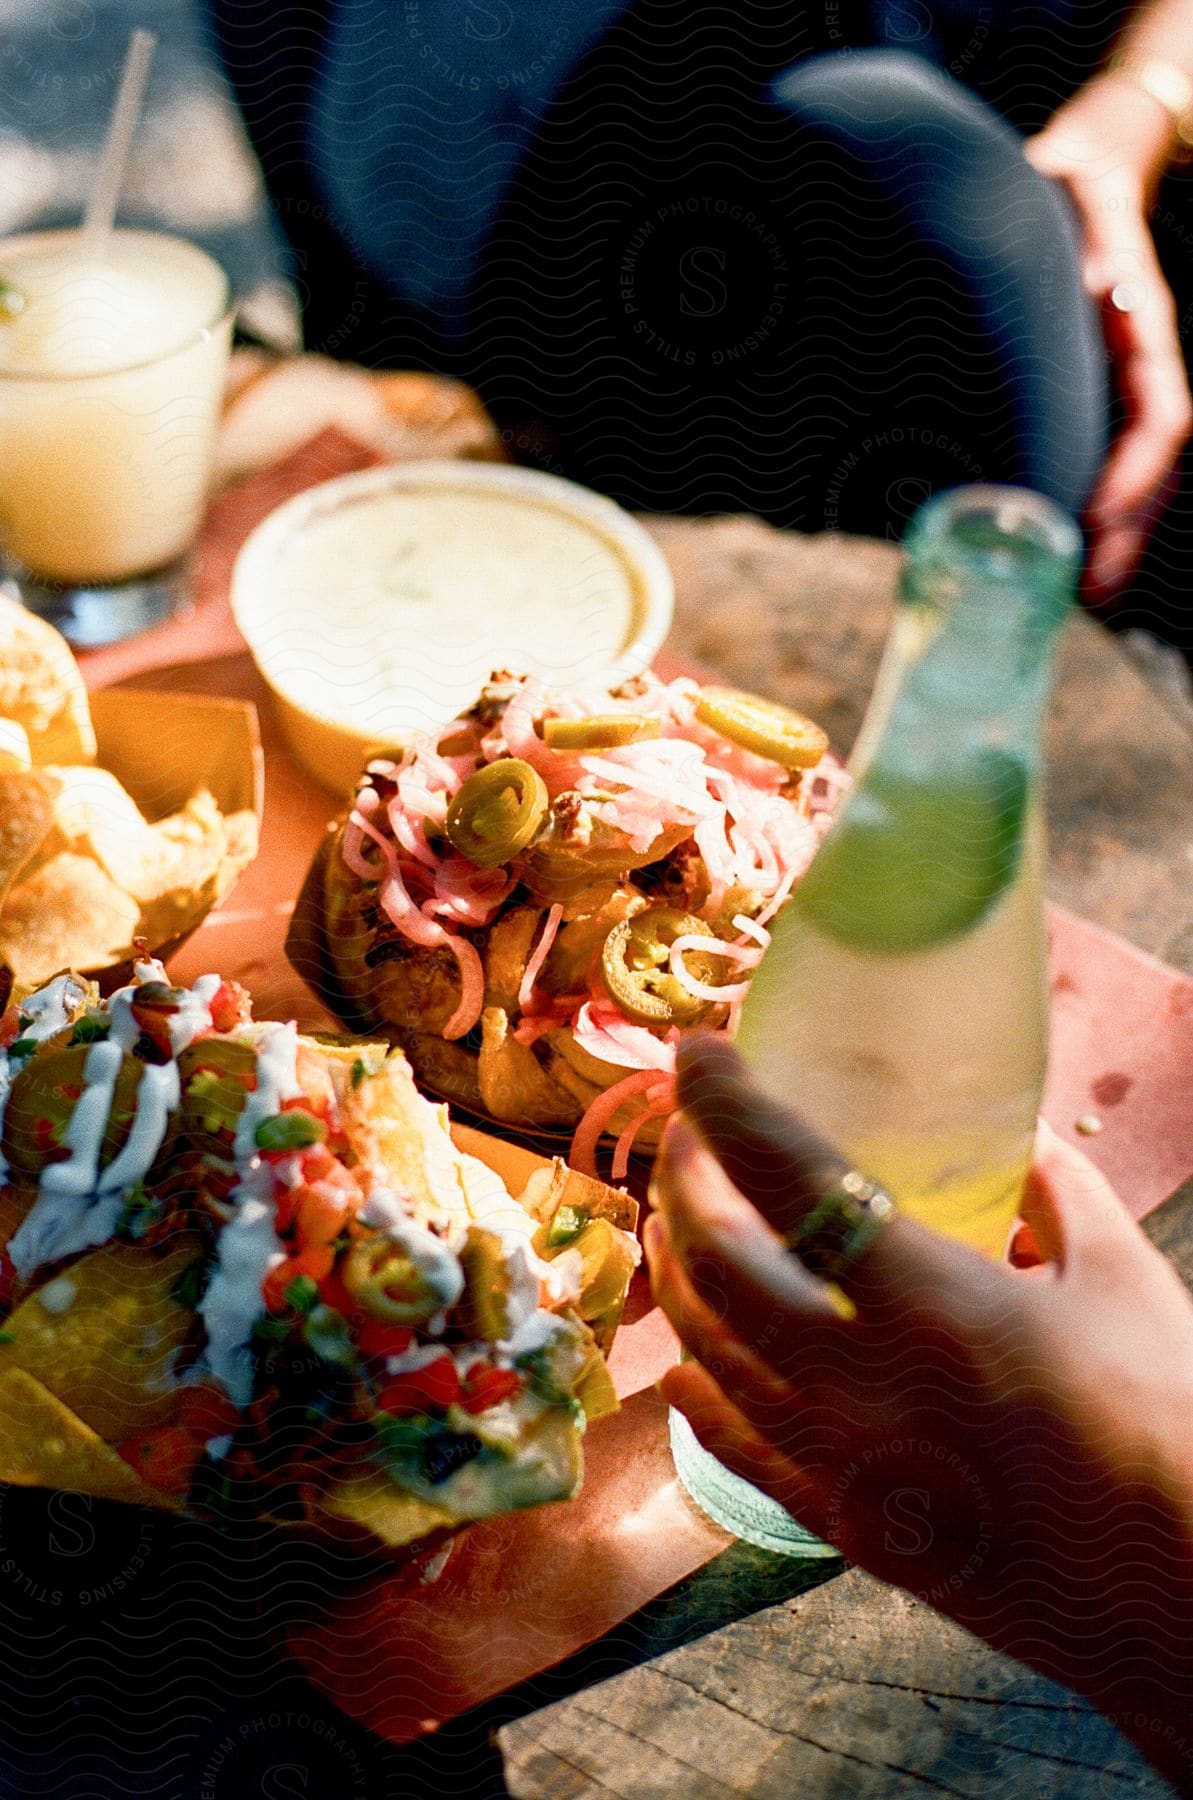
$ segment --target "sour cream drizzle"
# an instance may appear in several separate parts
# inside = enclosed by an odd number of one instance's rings
[[[448,1310],[458,1302],[464,1291],[464,1273],[458,1257],[450,1246],[412,1218],[404,1201],[388,1189],[377,1189],[372,1193],[361,1215],[364,1222],[379,1227],[411,1264],[440,1302],[443,1310]]]
[[[86,998],[87,989],[69,973],[57,977],[45,987],[30,995],[21,1003],[19,1009],[21,1024],[20,1036],[39,1042],[51,1037],[69,1025]]]
[[[136,964],[138,982],[120,990],[109,999],[109,1036],[90,1045],[83,1067],[83,1088],[61,1137],[69,1156],[42,1169],[37,1200],[7,1246],[18,1277],[25,1280],[40,1266],[105,1242],[114,1233],[127,1191],[146,1176],[164,1140],[171,1112],[181,1103],[177,1062],[144,1065],[138,1084],[133,1118],[123,1149],[101,1173],[99,1163],[122,1063],[139,1039],[141,1028],[131,1009],[141,983],[166,979],[164,967],[154,959]],[[69,974],[59,977],[22,1003],[22,1014],[33,1022],[25,1034],[43,1040],[69,1024],[86,992]],[[210,1002],[221,982],[217,975],[203,976],[186,995],[169,1028],[174,1056],[211,1024]],[[11,1081],[5,1056],[0,1102],[6,1099]]]
[[[285,1258],[275,1230],[271,1175],[262,1167],[239,1188],[235,1213],[219,1234],[215,1268],[198,1308],[208,1337],[203,1362],[225,1389],[235,1405],[243,1409],[251,1401],[253,1380],[251,1341],[253,1326],[263,1309],[261,1284],[266,1274]]]
[[[275,1172],[260,1158],[255,1137],[260,1122],[278,1113],[283,1103],[302,1094],[297,1077],[297,1026],[292,1023],[267,1023],[259,1027],[255,1047],[257,1056],[256,1087],[247,1094],[237,1124],[232,1151],[240,1179],[230,1198],[236,1210],[218,1236],[214,1269],[198,1309],[208,1333],[203,1361],[239,1408],[248,1405],[252,1395],[253,1366],[251,1348],[252,1327],[263,1311],[262,1284],[272,1268],[285,1259],[275,1226]]]

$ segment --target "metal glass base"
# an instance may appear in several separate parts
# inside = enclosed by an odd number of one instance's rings
[[[677,1475],[689,1496],[714,1522],[737,1537],[769,1552],[810,1560],[837,1559],[841,1553],[800,1526],[787,1510],[726,1468],[700,1445],[683,1414],[670,1410],[670,1440]]]
[[[55,626],[77,648],[93,648],[122,641],[179,615],[191,607],[188,562],[182,561],[167,568],[117,583],[88,585],[56,584],[10,568],[6,572],[0,590]]]

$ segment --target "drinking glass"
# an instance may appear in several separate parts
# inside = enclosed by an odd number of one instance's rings
[[[0,242],[0,568],[9,591],[83,647],[113,642],[161,621],[185,604],[186,557],[198,531],[207,491],[232,329],[229,283],[222,268],[199,247],[164,233],[120,228],[112,233],[101,254],[87,248],[79,230],[26,233]]]

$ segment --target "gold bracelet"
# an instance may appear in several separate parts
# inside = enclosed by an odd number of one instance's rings
[[[1161,59],[1124,53],[1114,55],[1107,64],[1106,73],[1129,81],[1156,101],[1170,116],[1175,140],[1173,159],[1182,162],[1193,159],[1193,78],[1178,66]]]

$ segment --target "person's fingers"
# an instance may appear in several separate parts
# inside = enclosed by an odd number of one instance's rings
[[[664,1219],[656,1214],[646,1220],[643,1236],[654,1296],[672,1323],[687,1350],[721,1382],[737,1390],[750,1389],[762,1423],[780,1418],[795,1403],[792,1389],[761,1358],[752,1352],[696,1294],[674,1249]]]
[[[1181,450],[1193,424],[1193,412],[1180,344],[1174,303],[1144,227],[1132,249],[1115,248],[1100,256],[1089,275],[1092,290],[1102,303],[1104,334],[1128,420],[1110,451],[1086,509],[1092,542],[1085,577],[1087,589],[1110,591],[1120,585],[1138,561]]]
[[[713,1242],[705,1196],[722,1204],[734,1189],[752,1202],[782,1237],[795,1233],[825,1190],[847,1165],[787,1108],[763,1095],[733,1047],[706,1034],[680,1047],[678,1092],[681,1108],[729,1179],[718,1184],[713,1163],[699,1155],[688,1134],[673,1127],[665,1138],[656,1175],[680,1251],[697,1242],[709,1258],[708,1271],[717,1272],[717,1257],[727,1260],[733,1223]],[[970,1288],[986,1290],[999,1270],[976,1252],[932,1234],[897,1216],[878,1228],[861,1257],[841,1270],[838,1284],[856,1306],[882,1309],[892,1321],[910,1308],[931,1311],[944,1296]],[[749,1343],[751,1312],[776,1291],[771,1248],[753,1240],[733,1257],[731,1318]],[[800,1339],[822,1356],[829,1343],[815,1339],[806,1286],[800,1285],[798,1306],[807,1317]],[[785,1298],[794,1292],[790,1272],[781,1286]]]
[[[1042,1118],[1038,1126],[1035,1155],[1025,1186],[1020,1211],[1044,1257],[1063,1275],[1098,1264],[1119,1268],[1123,1255],[1145,1240],[1111,1184],[1080,1150],[1061,1139]]]
[[[835,1462],[858,1432],[861,1409],[844,1396],[836,1376],[822,1397],[805,1397],[763,1363],[713,1316],[694,1292],[668,1240],[664,1223],[656,1217],[647,1236],[653,1290],[686,1349],[714,1378],[728,1399],[772,1446],[810,1472]]]
[[[809,1275],[734,1188],[712,1156],[680,1120],[670,1127],[655,1171],[655,1189],[673,1251],[682,1262],[687,1280],[703,1306],[745,1345],[786,1377],[801,1383],[838,1367],[844,1354],[844,1337],[850,1328],[824,1284]]]
[[[780,1503],[811,1531],[823,1536],[828,1520],[827,1481],[807,1474],[766,1440],[730,1402],[712,1377],[697,1363],[683,1363],[666,1372],[658,1386],[664,1399],[685,1415],[699,1443],[731,1471]]]
[[[678,1062],[678,1098],[681,1109],[719,1161],[733,1185],[756,1206],[780,1235],[789,1232],[843,1166],[840,1155],[810,1130],[791,1110],[772,1101],[755,1083],[739,1054],[723,1037],[702,1032],[680,1046]]]

